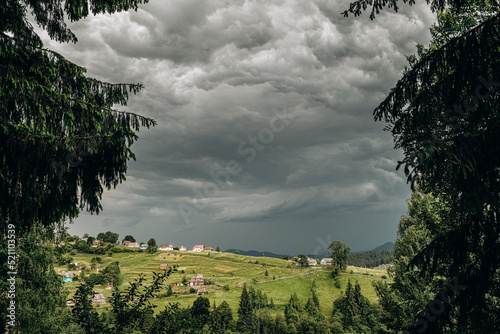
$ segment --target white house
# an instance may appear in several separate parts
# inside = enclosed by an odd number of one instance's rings
[[[128,244],[128,248],[129,247],[139,248],[140,247],[139,243],[135,242],[132,242]]]
[[[308,265],[311,266],[316,266],[317,264],[317,263],[316,259],[314,259],[308,258],[307,261],[308,261]]]
[[[161,244],[159,247],[159,250],[164,251],[169,251],[173,250],[173,245],[169,243],[165,244]]]
[[[186,251],[186,247],[182,246],[178,249],[181,251]]]
[[[192,250],[193,251],[198,252],[202,252],[204,249],[204,245],[195,245]]]
[[[323,258],[320,262],[321,265],[331,265],[332,263],[332,258]]]

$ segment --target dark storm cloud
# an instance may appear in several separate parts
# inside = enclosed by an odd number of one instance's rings
[[[349,3],[323,0],[304,2],[288,0],[272,1],[215,1],[176,0],[167,2],[153,1],[134,12],[92,17],[71,25],[80,40],[76,46],[47,43],[74,61],[88,68],[89,75],[111,82],[142,82],[146,89],[130,99],[128,110],[155,118],[159,126],[139,132],[140,140],[132,147],[139,160],[130,163],[127,181],[103,197],[104,212],[97,217],[83,214],[71,228],[75,233],[98,232],[111,229],[146,241],[150,236],[176,244],[213,243],[225,248],[243,247],[293,253],[318,248],[318,238],[328,236],[345,241],[354,249],[368,249],[395,238],[396,225],[400,215],[406,211],[405,199],[410,194],[404,177],[394,169],[401,153],[394,151],[390,135],[382,130],[383,124],[373,122],[372,111],[399,78],[406,63],[405,56],[415,52],[417,43],[427,43],[432,16],[425,6],[405,7],[403,15],[385,12],[372,22],[367,16],[343,18],[340,14]],[[284,236],[271,245],[266,235],[278,231]],[[240,168],[227,172],[233,161]]]

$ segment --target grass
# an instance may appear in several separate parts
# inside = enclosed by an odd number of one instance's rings
[[[151,283],[153,272],[160,272],[160,264],[167,263],[170,267],[177,266],[177,271],[172,273],[163,286],[161,292],[166,292],[165,285],[182,282],[184,275],[188,280],[195,274],[203,274],[205,279],[211,281],[212,286],[206,286],[211,304],[215,302],[218,306],[224,299],[235,313],[237,311],[242,288],[244,284],[266,293],[270,303],[272,297],[276,310],[282,310],[289,300],[292,294],[296,293],[304,305],[310,295],[310,289],[314,278],[322,313],[331,314],[333,307],[333,301],[342,295],[349,278],[353,284],[357,280],[361,287],[362,293],[372,302],[377,302],[377,297],[371,284],[372,280],[380,280],[383,275],[388,275],[384,269],[370,269],[350,267],[340,276],[341,288],[336,288],[330,274],[330,269],[322,266],[303,268],[294,267],[291,261],[273,258],[244,256],[229,253],[164,251],[151,254],[144,252],[122,253],[114,253],[112,257],[100,256],[104,265],[118,260],[123,280],[120,289],[124,289],[142,274],[147,278],[146,284]],[[178,302],[183,307],[190,307],[198,296],[189,293],[189,287],[173,287],[174,294],[170,297],[153,299],[152,304],[157,305],[156,312],[161,310],[170,303]],[[73,262],[90,266],[91,260],[96,255],[77,253],[73,258]],[[65,285],[69,292],[70,299],[73,295],[80,282],[66,282]],[[103,293],[105,297],[110,297],[113,291],[97,286],[94,289],[96,293]],[[63,266],[57,266],[56,270],[68,270]],[[222,289],[226,284],[230,287],[229,291]],[[269,276],[264,276],[267,269]],[[88,269],[87,275],[91,273]]]

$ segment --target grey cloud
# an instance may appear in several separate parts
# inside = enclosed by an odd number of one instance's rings
[[[410,194],[404,178],[394,167],[402,152],[394,151],[391,136],[382,130],[383,124],[373,122],[372,111],[398,79],[406,62],[404,55],[414,52],[416,43],[425,43],[429,36],[427,29],[431,16],[424,6],[414,6],[409,14],[384,13],[375,21],[370,21],[367,16],[343,18],[340,13],[349,3],[323,0],[304,2],[289,0],[272,1],[174,1],[152,1],[136,12],[92,17],[72,25],[81,42],[75,46],[48,44],[87,68],[90,75],[112,82],[142,82],[146,89],[131,98],[127,109],[156,119],[159,126],[139,133],[140,140],[132,147],[139,161],[130,163],[127,181],[115,190],[104,193],[102,214],[98,217],[82,214],[71,227],[72,231],[95,233],[114,228],[122,235],[131,234],[144,242],[151,236],[176,244],[215,242],[225,248],[240,246],[280,252],[302,252],[317,247],[317,237],[328,233],[359,248],[371,242],[380,244],[395,238],[395,228],[400,215],[406,211],[405,199]],[[273,133],[273,139],[248,162],[249,154],[242,154],[238,149],[242,143],[250,149],[249,138],[270,127],[270,122],[277,113],[285,113],[293,118],[281,131]],[[241,170],[213,195],[204,195],[204,187],[218,185],[209,173],[221,172],[232,159],[240,164]],[[264,235],[268,231],[282,231],[284,237],[271,245]],[[194,208],[187,222],[178,205]],[[202,210],[193,207],[193,199],[206,204]],[[292,251],[288,240],[300,240]],[[251,246],[247,242],[248,235],[255,237]]]

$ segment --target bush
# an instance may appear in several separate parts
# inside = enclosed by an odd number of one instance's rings
[[[386,275],[382,275],[381,278],[383,279],[387,279],[387,276]]]
[[[229,291],[230,289],[229,285],[224,285],[223,289],[226,291]]]
[[[85,280],[85,282],[90,285],[97,285],[102,283],[103,281],[104,283],[104,275],[100,273],[99,274],[93,273],[92,272]]]
[[[191,287],[189,291],[191,293],[196,293],[196,290],[195,289]]]
[[[71,263],[73,260],[73,258],[69,256],[63,256],[65,255],[61,256],[58,260],[58,264],[61,265],[65,265]]]

